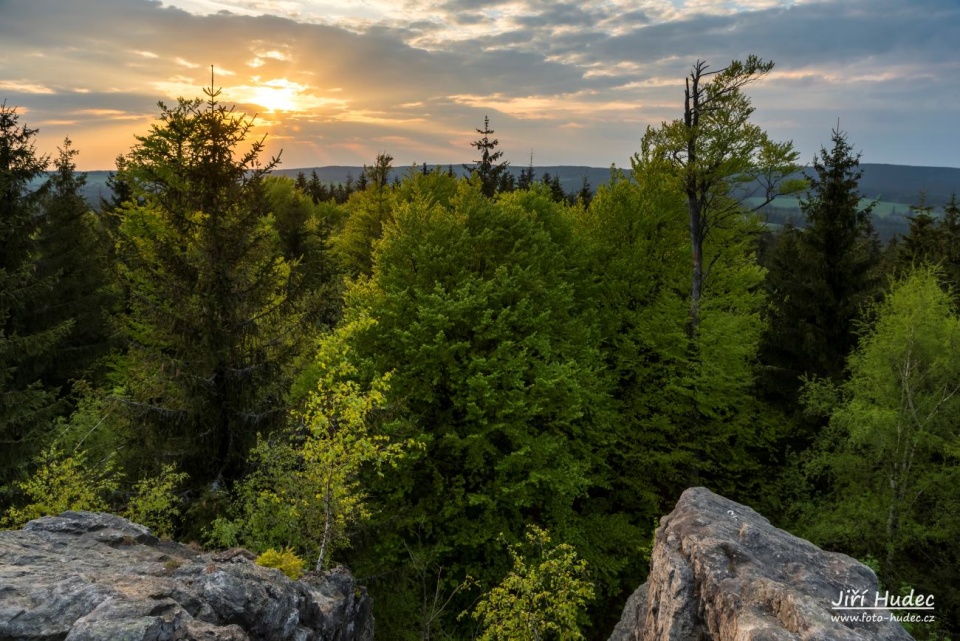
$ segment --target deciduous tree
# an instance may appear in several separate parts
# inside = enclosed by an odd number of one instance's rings
[[[742,88],[772,71],[773,63],[751,55],[744,61],[735,60],[723,69],[711,71],[705,61],[697,61],[686,80],[683,116],[658,128],[648,127],[636,159],[638,163],[667,162],[680,178],[680,184],[686,199],[692,262],[692,271],[689,307],[691,336],[699,323],[701,300],[713,263],[705,257],[704,246],[710,235],[737,224],[744,214],[744,187],[757,184],[761,190],[761,202],[746,209],[756,209],[770,202],[778,195],[795,191],[800,185],[783,179],[800,168],[795,164],[798,157],[790,142],[777,143],[749,119],[755,110]]]
[[[897,282],[877,309],[875,325],[863,337],[849,361],[850,378],[837,389],[824,381],[808,386],[805,393],[812,407],[829,412],[830,426],[807,461],[806,471],[811,481],[830,488],[826,498],[811,502],[801,520],[803,529],[818,542],[837,547],[862,558],[871,556],[881,561],[881,579],[894,589],[907,582],[924,593],[936,595],[938,609],[955,620],[960,597],[951,576],[959,551],[956,534],[960,525],[956,506],[960,500],[960,334],[960,322],[949,295],[943,291],[933,270],[926,268],[913,272]]]

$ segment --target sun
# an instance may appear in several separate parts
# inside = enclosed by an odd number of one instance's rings
[[[269,81],[254,88],[249,98],[250,102],[266,109],[268,113],[297,111],[301,110],[298,98],[301,87],[296,83],[283,79]]]
[[[230,88],[230,99],[239,104],[263,114],[292,114],[320,110],[343,109],[348,101],[340,97],[335,98],[316,95],[316,88],[284,78],[264,80],[257,76],[252,76],[249,84]]]

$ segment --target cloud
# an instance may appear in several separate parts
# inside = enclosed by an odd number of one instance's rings
[[[693,61],[704,58],[716,67],[752,52],[778,62],[773,74],[750,88],[758,122],[778,138],[793,138],[807,158],[826,139],[838,115],[849,125],[866,161],[957,165],[960,134],[942,124],[960,117],[951,87],[960,65],[953,54],[960,7],[937,0],[740,0],[735,2],[639,0],[426,0],[346,2],[295,0],[90,0],[78,4],[51,0],[5,0],[0,25],[5,58],[0,73],[0,99],[23,106],[41,127],[42,146],[51,149],[67,134],[81,151],[81,166],[106,168],[158,114],[157,101],[196,96],[209,84],[211,64],[225,100],[265,116],[261,123],[274,152],[283,144],[285,167],[369,162],[387,144],[399,164],[417,161],[456,163],[469,159],[472,130],[489,114],[505,152],[524,164],[531,148],[541,163],[623,164],[637,147],[646,125],[676,116],[681,106],[683,78]],[[873,144],[891,155],[880,158],[870,155]]]

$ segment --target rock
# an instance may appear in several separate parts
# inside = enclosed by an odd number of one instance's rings
[[[907,640],[912,639],[886,610],[833,610],[831,603],[848,590],[864,591],[864,600],[853,604],[873,606],[878,584],[873,571],[849,556],[823,551],[811,543],[772,526],[769,521],[751,509],[717,495],[702,487],[685,490],[672,513],[663,518],[656,533],[648,579],[630,598],[609,641],[822,641]],[[841,622],[838,616],[848,616],[847,622]]]
[[[75,641],[373,641],[373,619],[370,599],[345,569],[338,569],[292,581],[279,571],[255,565],[245,549],[204,555],[180,544],[159,541],[147,528],[114,515],[68,511],[56,517],[46,517],[29,522],[22,530],[0,532],[0,640]]]

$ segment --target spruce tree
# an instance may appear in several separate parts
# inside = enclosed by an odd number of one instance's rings
[[[521,170],[517,184],[517,189],[522,190],[529,190],[533,185],[535,181],[535,172],[533,164],[533,154],[531,153],[529,166]]]
[[[77,173],[74,160],[78,153],[67,138],[54,163],[55,171],[50,178],[42,202],[42,223],[38,238],[38,275],[55,283],[53,293],[31,311],[30,322],[37,327],[52,326],[72,322],[69,333],[48,356],[46,362],[38,363],[40,375],[45,384],[64,393],[70,381],[84,377],[97,359],[105,354],[109,346],[106,314],[111,306],[110,281],[107,264],[110,243],[101,218],[92,212],[82,193],[87,175]]]
[[[806,221],[805,230],[787,230],[770,253],[766,283],[769,299],[768,326],[762,345],[762,360],[767,367],[767,391],[789,407],[794,407],[802,376],[828,378],[838,382],[842,377],[846,360],[856,343],[856,323],[861,316],[861,308],[876,291],[875,268],[879,260],[879,247],[870,222],[871,205],[861,208],[859,154],[854,154],[843,132],[833,130],[831,150],[822,149],[814,161],[808,197],[800,202]]]
[[[250,140],[252,121],[219,102],[219,90],[205,89],[206,101],[180,99],[172,109],[162,104],[159,121],[130,151],[126,173],[137,197],[122,209],[119,244],[120,272],[130,297],[120,323],[129,347],[118,372],[126,382],[126,405],[139,428],[140,450],[149,462],[175,461],[196,482],[236,480],[258,433],[267,434],[285,421],[284,395],[289,386],[289,367],[304,349],[304,311],[298,293],[295,264],[284,260],[268,207],[264,177],[278,160],[261,161],[264,139]]]
[[[68,321],[42,327],[29,322],[30,311],[50,296],[54,284],[51,278],[41,278],[37,272],[37,250],[36,237],[41,223],[40,206],[45,188],[37,188],[36,181],[42,177],[48,158],[37,155],[33,141],[37,131],[20,124],[17,110],[2,103],[0,107],[0,487],[17,477],[26,461],[30,460],[39,447],[55,410],[56,391],[43,385],[37,374],[72,324]]]
[[[508,163],[504,161],[500,162],[504,151],[496,149],[499,143],[498,139],[491,139],[491,135],[495,132],[489,126],[489,117],[485,116],[483,129],[476,129],[476,132],[482,135],[480,139],[470,144],[476,148],[481,155],[480,159],[476,161],[473,167],[465,165],[464,169],[475,171],[480,181],[482,193],[488,197],[493,197],[501,183],[501,177],[506,170]]]

